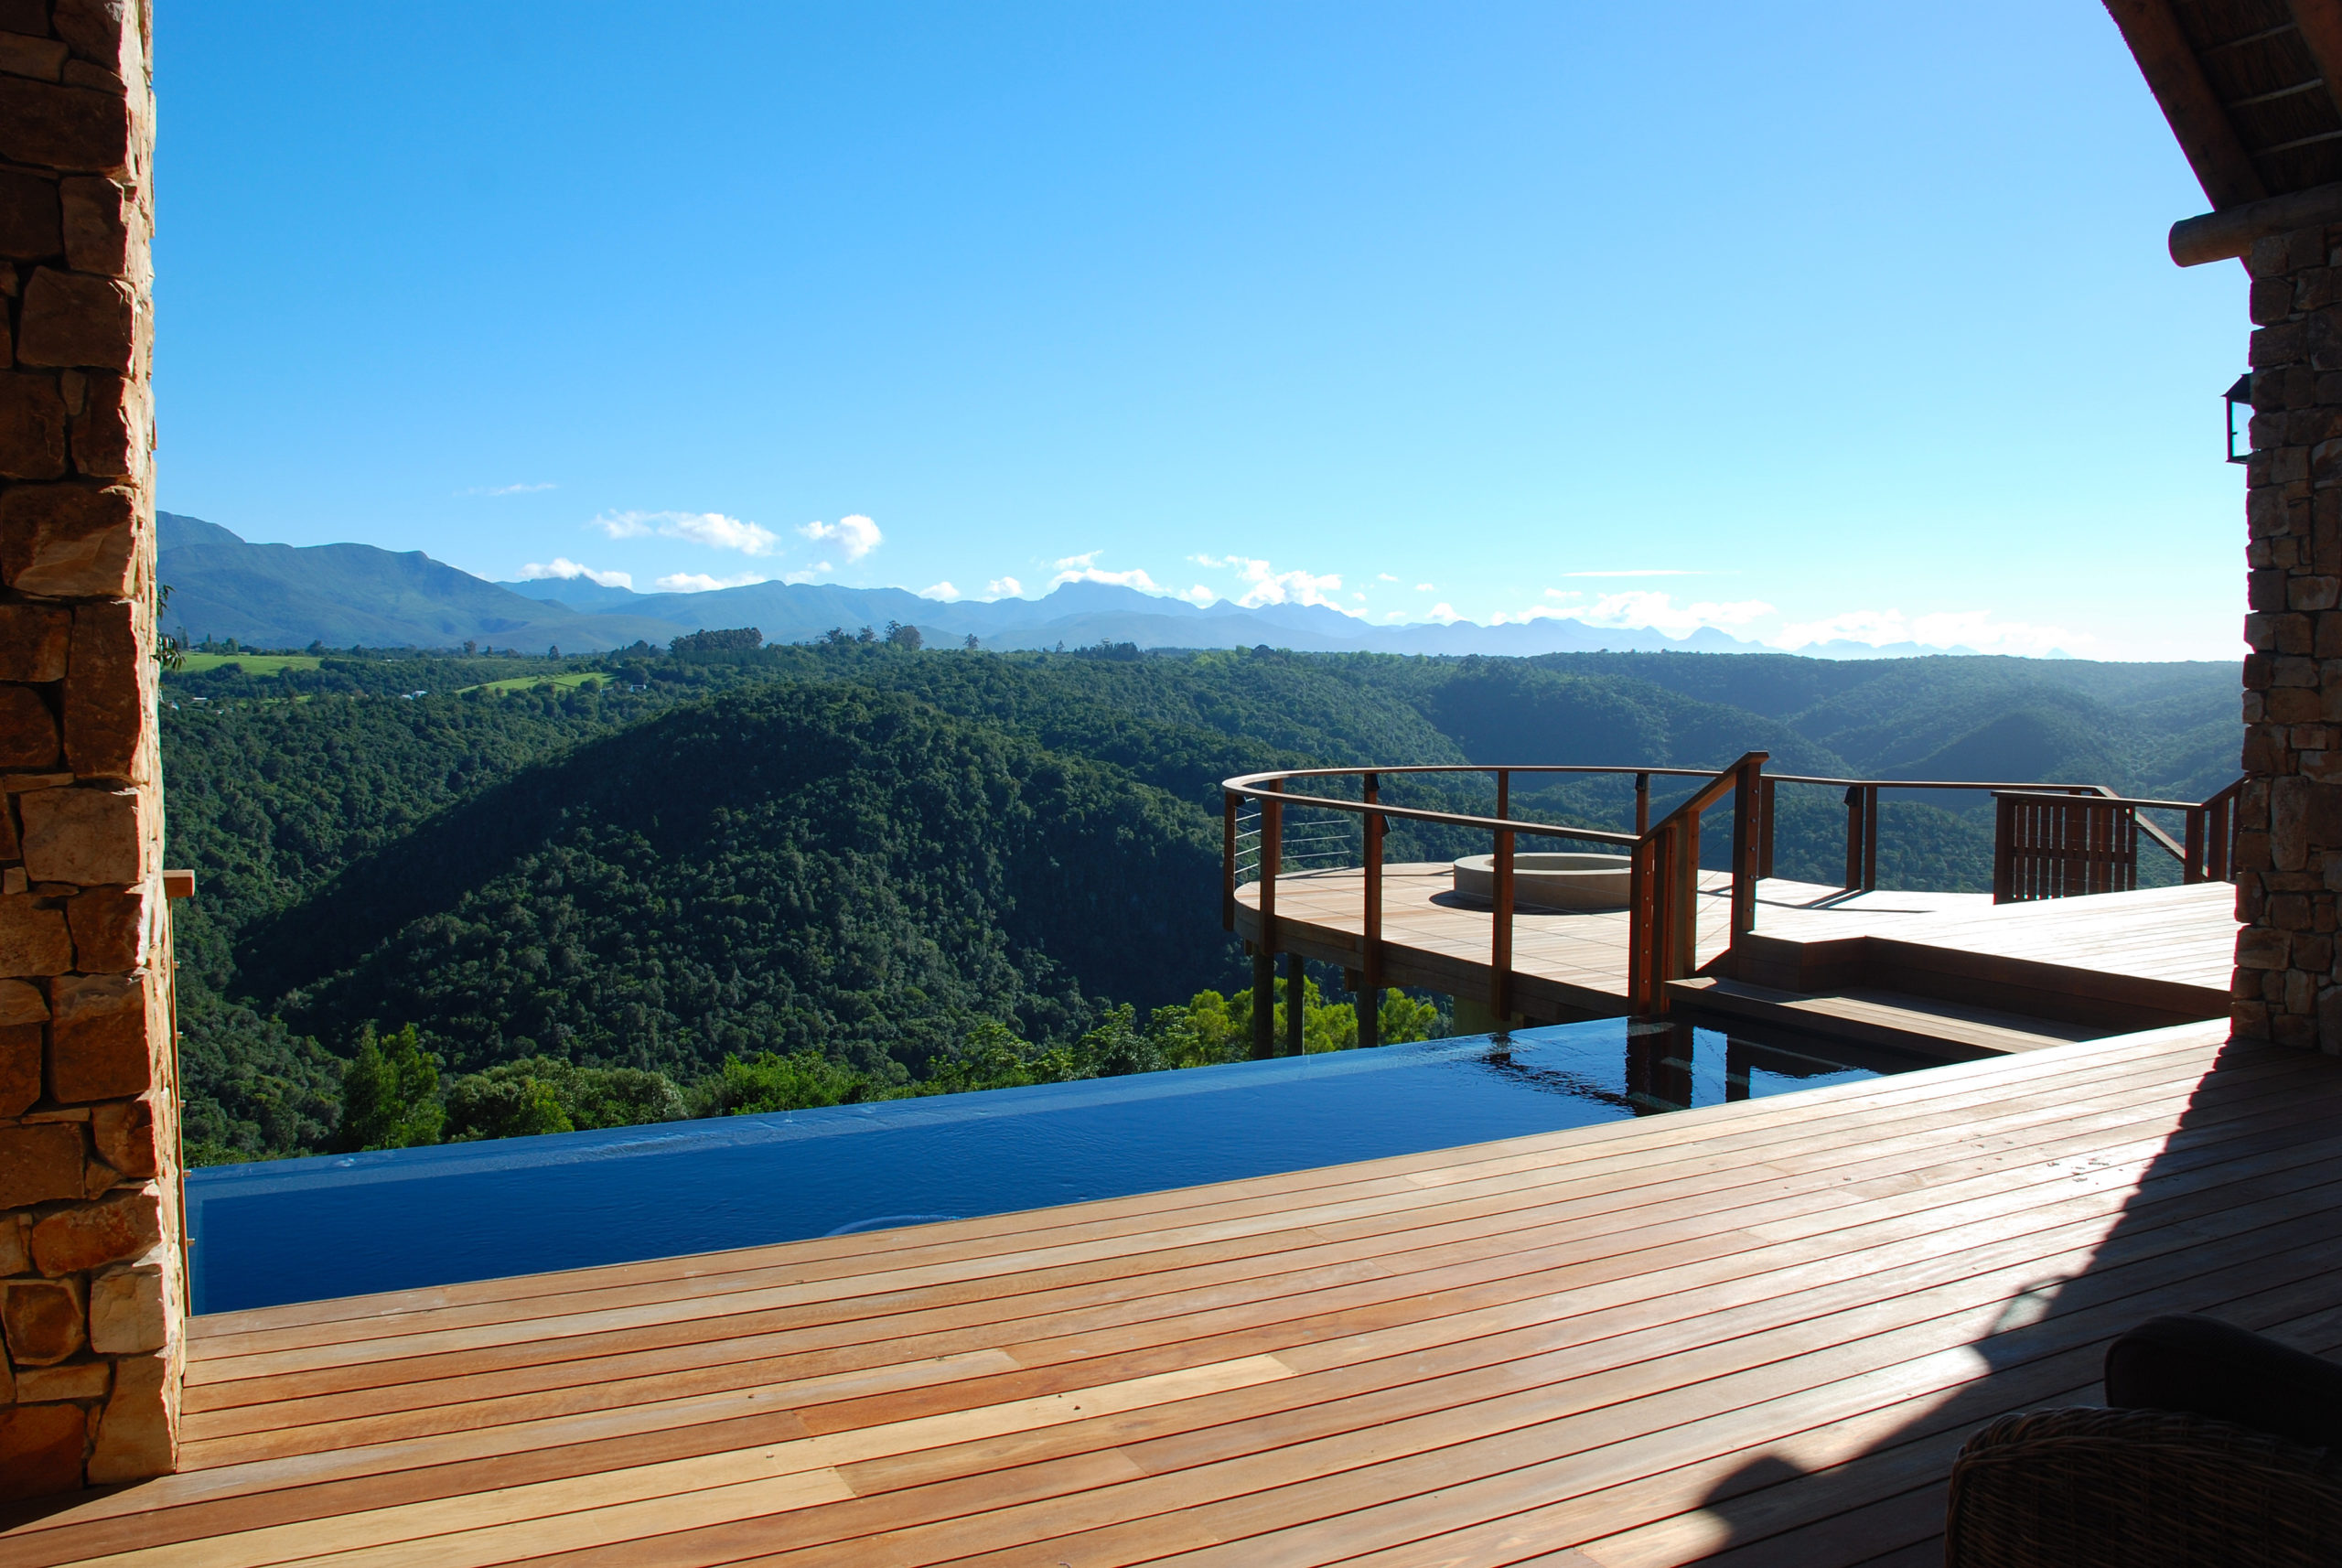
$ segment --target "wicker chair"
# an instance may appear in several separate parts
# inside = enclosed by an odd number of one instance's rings
[[[2042,1411],[2002,1418],[1971,1437],[1952,1469],[1946,1534],[1947,1568],[2326,1568],[2342,1563],[2342,1455],[2209,1417],[2159,1410],[2078,1408]]]

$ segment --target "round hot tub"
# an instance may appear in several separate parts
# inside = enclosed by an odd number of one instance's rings
[[[1603,910],[1627,908],[1631,902],[1631,865],[1628,856],[1589,853],[1537,853],[1514,855],[1513,896],[1516,907],[1535,907],[1561,910]],[[1494,855],[1479,854],[1454,861],[1454,889],[1459,895],[1490,904],[1494,898]]]

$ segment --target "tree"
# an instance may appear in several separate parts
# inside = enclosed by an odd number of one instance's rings
[[[343,1073],[343,1106],[333,1145],[338,1152],[401,1148],[438,1143],[445,1113],[437,1097],[439,1082],[436,1061],[421,1048],[416,1028],[411,1023],[384,1041],[370,1021],[360,1028],[357,1052]]]
[[[973,633],[969,633],[964,637],[963,645],[964,649],[972,651],[979,650],[981,645],[979,637]]]
[[[855,1102],[865,1097],[868,1085],[851,1068],[830,1060],[809,1049],[784,1056],[766,1050],[750,1061],[727,1057],[718,1072],[703,1086],[715,1111],[724,1114],[756,1114]]]
[[[575,1123],[565,1110],[552,1073],[540,1077],[530,1069],[544,1065],[542,1058],[502,1066],[456,1079],[448,1090],[446,1131],[450,1141],[534,1135],[575,1131]]]
[[[858,629],[854,637],[855,642],[865,645],[874,644],[878,640],[876,635],[869,626],[865,625]]]
[[[671,644],[671,650],[677,654],[706,653],[730,651],[752,651],[762,646],[763,635],[757,628],[735,628],[704,629],[675,638]]]
[[[580,1067],[557,1058],[534,1056],[456,1079],[447,1088],[446,1135],[450,1142],[589,1130],[677,1120],[687,1114],[681,1092],[663,1074],[641,1069]]]
[[[891,620],[886,625],[884,640],[889,645],[910,650],[918,650],[923,644],[922,635],[916,626]]]

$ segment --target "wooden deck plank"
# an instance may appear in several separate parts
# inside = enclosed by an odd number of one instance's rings
[[[1982,895],[1863,893],[1769,878],[1758,886],[1756,935],[1775,944],[1875,943],[1878,975],[1864,983],[1894,988],[1897,965],[1947,970],[2002,993],[1999,1004],[2021,1014],[2061,976],[2111,1000],[2124,999],[2175,1017],[2216,1015],[2224,998],[2233,963],[2233,890],[2222,883],[1997,906]],[[1391,981],[1477,997],[1488,989],[1491,915],[1454,895],[1448,865],[1409,864],[1386,867],[1384,885],[1385,972]],[[1564,1017],[1626,1010],[1627,912],[1516,910],[1512,956],[1518,1004],[1532,1016]],[[1277,946],[1356,968],[1363,939],[1363,871],[1336,870],[1285,875],[1277,881]],[[1694,948],[1701,966],[1716,961],[1728,947],[1727,877],[1703,872]],[[1237,889],[1237,931],[1250,940],[1259,937],[1258,884]]]
[[[1604,1123],[1574,1130],[1563,1144],[1546,1134],[1229,1182],[1206,1189],[1172,1190],[902,1230],[431,1287],[210,1315],[195,1320],[193,1336],[215,1359],[241,1334],[339,1324],[351,1337],[399,1331],[397,1324],[463,1306],[558,1299],[564,1303],[649,1282],[686,1294],[751,1270],[778,1268],[805,1280],[869,1272],[874,1260],[899,1255],[929,1258],[972,1252],[990,1239],[1083,1224],[1085,1235],[1116,1225],[1147,1228],[1162,1214],[1187,1210],[1202,1190],[1230,1205],[1359,1184],[1387,1191],[1512,1159],[1515,1168],[1601,1159],[1614,1143],[1643,1150],[1697,1141],[1703,1148],[1746,1130],[1790,1126],[1799,1138],[1827,1137],[1832,1115],[1875,1116],[1894,1107],[1932,1101],[1942,1103],[2052,1074],[2067,1082],[2141,1070],[2151,1061],[2195,1063],[2213,1034],[2197,1025],[2133,1036],[2121,1062],[2110,1065],[2093,1057],[2038,1065],[2014,1061],[1978,1065],[1954,1079],[1928,1074],[1805,1090],[1792,1099],[1763,1098],[1703,1110],[1696,1130],[1671,1138],[1669,1119]],[[1831,1109],[1851,1101],[1848,1113]]]
[[[1446,1187],[1438,1204],[1417,1197],[1405,1230],[1391,1229],[1378,1219],[1368,1238],[1388,1243],[1413,1236],[1423,1240],[1434,1226],[1467,1224],[1483,1230],[1494,1226],[1516,1233],[1523,1224],[1569,1219],[1579,1220],[1581,1239],[1605,1233],[1605,1228],[1591,1221],[1606,1210],[1613,1218],[1609,1228],[1630,1227],[1649,1238],[1654,1222],[1674,1217],[1663,1202],[1673,1196],[1668,1183],[1698,1185],[1704,1179],[1698,1166],[1725,1150],[1712,1148],[1698,1151],[1688,1172],[1664,1167],[1641,1167],[1642,1182],[1625,1197],[1607,1184],[1597,1189],[1590,1205],[1556,1211],[1553,1200],[1568,1195],[1542,1174],[1503,1178],[1498,1196],[1480,1199],[1480,1215],[1472,1217],[1456,1199],[1477,1197],[1476,1188],[1492,1184]],[[2025,1104],[2000,1119],[1988,1117],[1983,1107],[1971,1105],[1964,1111],[1960,1137],[1971,1142],[2047,1119],[2060,1120],[2067,1136],[2083,1136],[2100,1104],[2085,1096],[2057,1109]],[[1766,1160],[1757,1167],[1776,1176],[1789,1168],[1814,1168],[1812,1161],[1827,1157],[1837,1160],[1847,1183],[1862,1178],[1865,1166],[1903,1157],[1894,1143],[1866,1144],[1863,1161],[1847,1165],[1845,1155],[1810,1156],[1791,1164],[1777,1159]],[[2105,1114],[2120,1123],[2133,1100],[2120,1096],[2107,1101]],[[1321,1213],[1303,1212],[1292,1223],[1324,1232],[1325,1219]],[[897,1321],[887,1325],[893,1336],[916,1331],[916,1325]],[[1012,1308],[1022,1316],[1039,1313],[1038,1305],[1022,1303]],[[1842,1202],[1848,1191],[1842,1187],[1828,1201]],[[1165,1281],[1163,1289],[1180,1290],[1182,1281]],[[1533,1201],[1535,1209],[1525,1211],[1520,1205]],[[2272,1085],[2271,1093],[2283,1093],[2282,1086]],[[694,1319],[703,1305],[694,1302]],[[476,1364],[459,1369],[478,1370]]]
[[[2151,1311],[2204,1307],[2342,1345],[2342,1063],[2218,1042],[2204,1028],[2065,1046],[1892,1079],[1403,1159],[895,1233],[245,1315],[196,1341],[190,1445],[212,1466],[71,1504],[0,1532],[0,1562],[248,1568],[328,1556],[344,1568],[534,1562],[709,1568],[725,1563],[1373,1563],[1378,1568],[1737,1561],[1845,1564],[1923,1551],[1939,1525],[1941,1472],[1965,1433],[2000,1410],[2086,1393],[2106,1337]]]
[[[411,1323],[497,1322],[544,1314],[534,1303],[554,1301],[563,1316],[607,1289],[666,1281],[673,1289],[631,1298],[660,1301],[733,1287],[725,1283],[755,1269],[779,1269],[789,1281],[857,1280],[865,1295],[878,1263],[927,1263],[1014,1251],[1039,1234],[1084,1239],[1159,1231],[1162,1216],[1193,1207],[1192,1195],[1174,1192],[871,1234],[860,1260],[829,1243],[797,1243],[652,1264],[613,1265],[605,1271],[530,1276],[371,1297],[353,1297],[221,1316],[254,1322],[249,1328],[215,1328],[201,1336],[207,1369],[230,1364],[245,1353],[405,1334]],[[1696,1135],[1671,1137],[1667,1120],[1612,1123],[1575,1130],[1562,1146],[1543,1135],[1230,1184],[1208,1189],[1231,1217],[1268,1212],[1297,1194],[1348,1188],[1361,1195],[1407,1195],[1423,1184],[1474,1179],[1483,1169],[1539,1170],[1556,1165],[1593,1173],[1608,1158],[1647,1163],[1658,1152],[1696,1142],[1703,1153],[1737,1148],[1747,1136],[1829,1142],[1829,1133],[1853,1117],[1875,1133],[1903,1107],[1956,1109],[2051,1073],[2069,1082],[2092,1082],[2097,1074],[2137,1074],[2151,1061],[2191,1063],[2201,1034],[2181,1030],[2167,1040],[2139,1043],[2135,1059],[2115,1067],[2062,1062],[2028,1071],[2021,1063],[1993,1063],[1989,1072],[1942,1081],[1929,1075],[1802,1091],[1790,1112],[1776,1098],[1744,1101],[1706,1111]],[[520,1310],[473,1315],[450,1310],[506,1303]]]

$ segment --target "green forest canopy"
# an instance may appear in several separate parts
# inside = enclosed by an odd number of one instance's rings
[[[351,1063],[397,1039],[434,1064],[435,1135],[467,1136],[952,1088],[1217,1059],[1208,1040],[1245,973],[1217,914],[1219,779],[1265,768],[1343,764],[1595,762],[1710,767],[1763,746],[1780,772],[2103,782],[2124,791],[2200,799],[2235,776],[2234,671],[2218,665],[2116,665],[1970,657],[1847,662],[1758,655],[1579,654],[1521,660],[1273,652],[995,654],[846,639],[816,646],[757,647],[741,637],[724,646],[553,660],[361,652],[212,666],[167,679],[165,736],[171,862],[197,869],[201,896],[177,909],[189,1147],[202,1160],[315,1152],[335,1138]],[[1989,877],[1990,822],[1960,801],[1888,805],[1880,871],[1889,885],[1976,889]],[[1780,873],[1834,881],[1843,811],[1825,790],[1784,790],[1778,828]],[[1625,787],[1605,782],[1518,792],[1516,811],[1594,826],[1627,822]],[[1393,833],[1393,857],[1440,858],[1485,847],[1430,832]],[[1424,800],[1487,809],[1475,783],[1413,786]],[[1322,1045],[1348,1010],[1335,996],[1310,1026]],[[378,1064],[371,1084],[421,1081]]]

